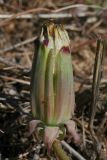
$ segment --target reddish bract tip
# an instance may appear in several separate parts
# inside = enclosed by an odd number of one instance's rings
[[[47,39],[43,40],[43,44],[46,46],[48,46],[49,40],[45,40]]]
[[[68,46],[66,48],[65,46],[61,48],[61,51],[66,54],[70,54],[70,50]]]

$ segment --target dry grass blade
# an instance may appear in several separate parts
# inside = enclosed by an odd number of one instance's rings
[[[50,10],[46,8],[32,8],[34,9],[30,9],[26,11],[23,11],[13,15],[13,16],[8,19],[6,19],[6,20],[1,22],[0,27],[3,26],[7,24],[14,19],[16,19],[16,17],[21,16],[25,14],[32,13],[36,13],[44,11],[45,12],[49,12]]]
[[[5,76],[1,75],[0,77],[6,80],[13,81],[24,84],[29,85],[30,85],[30,82],[25,80],[20,79],[12,77]]]
[[[75,150],[64,141],[61,142],[64,147],[73,155],[79,160],[87,160],[82,156]]]
[[[97,46],[95,60],[94,68],[93,77],[92,92],[92,101],[90,119],[90,129],[92,136],[97,143],[98,141],[98,140],[95,134],[93,127],[94,119],[96,112],[97,105],[99,94],[99,89],[100,83],[102,76],[102,66],[103,62],[104,50],[104,42],[100,37],[97,41]]]

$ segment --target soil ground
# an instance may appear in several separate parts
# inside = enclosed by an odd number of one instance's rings
[[[44,160],[48,159],[46,147],[44,146],[43,142],[38,142],[33,135],[28,138],[28,123],[32,118],[30,100],[30,86],[32,59],[36,45],[35,41],[40,32],[43,22],[52,18],[58,23],[62,23],[70,35],[73,64],[75,89],[76,101],[75,116],[73,118],[76,123],[78,131],[81,137],[81,145],[76,145],[69,139],[69,135],[65,137],[66,142],[70,145],[87,160],[107,160],[107,52],[106,54],[107,47],[106,43],[107,37],[107,1],[95,0],[92,3],[91,0],[74,0],[70,1],[58,0],[45,0],[47,1],[39,0],[29,0],[31,1],[23,0],[0,0],[0,71],[0,157],[2,160],[6,159],[13,160],[35,160],[39,159]],[[95,116],[93,129],[98,140],[98,145],[94,140],[88,127],[90,119],[90,110],[92,102],[92,93],[93,73],[96,49],[96,42],[99,36],[105,43],[105,49],[103,65],[103,74],[99,88],[99,94],[97,98],[97,108]],[[94,7],[85,6],[75,7],[69,7],[72,5],[74,6],[80,4],[91,5]],[[100,143],[101,145],[101,152],[97,155],[96,149]],[[21,18],[17,18],[17,14],[18,14],[26,16]],[[11,19],[7,16],[13,14],[14,15]],[[55,159],[54,153],[50,159]],[[25,17],[30,15],[30,19]],[[7,18],[2,17],[6,14]],[[73,160],[77,159],[72,156]]]

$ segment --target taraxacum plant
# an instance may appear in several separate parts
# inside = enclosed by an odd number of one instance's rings
[[[59,137],[60,133],[64,129],[62,128],[66,127],[67,131],[71,134],[75,141],[79,141],[79,137],[75,129],[75,124],[71,119],[74,113],[75,99],[74,92],[73,79],[72,58],[71,59],[70,41],[67,33],[65,30],[62,25],[58,25],[53,23],[54,22],[49,22],[43,26],[39,40],[39,44],[38,49],[34,56],[32,68],[31,93],[31,97],[32,113],[34,118],[35,119],[30,122],[30,133],[32,133],[37,127],[39,123],[43,123],[43,136],[44,142],[48,147],[48,149],[50,149],[54,140]]]

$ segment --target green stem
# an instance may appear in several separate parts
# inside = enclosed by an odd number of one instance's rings
[[[67,155],[66,153],[62,148],[61,144],[59,140],[56,140],[54,141],[52,146],[54,151],[59,159],[60,160],[71,160]]]

